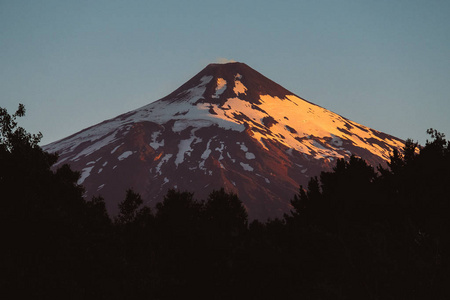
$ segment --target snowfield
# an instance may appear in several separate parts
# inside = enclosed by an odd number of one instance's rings
[[[151,121],[162,125],[174,119],[172,132],[180,132],[189,127],[200,128],[215,126],[228,130],[243,132],[247,126],[252,130],[253,138],[260,142],[261,146],[267,149],[263,140],[272,140],[305,154],[313,156],[317,159],[345,157],[340,150],[345,150],[344,142],[351,145],[364,148],[385,160],[389,159],[390,152],[380,147],[376,142],[385,143],[393,149],[402,147],[401,141],[393,140],[385,140],[379,137],[379,132],[351,121],[321,107],[304,100],[294,95],[287,95],[283,98],[266,95],[260,95],[259,105],[252,104],[240,98],[245,95],[247,89],[241,81],[242,75],[236,73],[233,90],[236,96],[227,99],[223,105],[218,104],[213,100],[221,95],[227,87],[227,81],[221,77],[216,79],[215,93],[209,98],[205,95],[206,85],[212,81],[213,76],[204,76],[199,80],[198,85],[178,94],[176,99],[172,101],[166,99],[160,100],[85,130],[64,140],[46,146],[45,150],[62,154],[68,153],[74,150],[76,146],[90,141],[90,145],[69,159],[71,160],[86,156],[109,144],[113,143],[117,140],[118,128],[129,129],[133,123]],[[195,139],[193,136],[187,140],[180,142],[179,149],[175,163],[177,165],[183,161],[184,155],[189,155],[191,150],[190,145]],[[164,145],[164,140],[156,141],[160,132],[154,132],[149,145],[156,150]],[[268,129],[263,120],[269,116],[276,121]],[[119,161],[133,154],[128,151],[119,156]],[[254,155],[249,153],[246,158],[253,159]],[[117,146],[110,152],[113,153],[121,146]]]

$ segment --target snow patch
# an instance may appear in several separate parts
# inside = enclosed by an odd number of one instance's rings
[[[325,150],[329,150],[322,145],[322,144],[314,140],[312,143],[313,146],[320,149]]]
[[[119,145],[114,148],[111,152],[112,155],[119,147],[123,145],[123,143]]]
[[[196,102],[203,97],[203,95],[206,89],[206,85],[213,79],[213,76],[203,76],[200,80],[200,84],[197,86],[190,89],[186,91],[186,95],[184,97],[185,100],[189,100],[187,101],[192,104]]]
[[[80,177],[77,182],[77,184],[81,185],[90,174],[91,170],[95,167],[93,166],[89,167],[87,167],[83,169],[82,169],[81,173],[82,172]]]
[[[245,152],[245,155],[246,159],[251,160],[251,159],[255,159],[256,157],[253,153],[249,152],[248,153],[248,148],[245,144],[245,143],[236,142],[236,144],[240,145],[240,149],[244,152]]]
[[[129,157],[129,156],[133,154],[133,152],[131,151],[126,151],[122,153],[118,158],[119,161],[121,161]]]
[[[148,144],[155,150],[158,149],[160,147],[164,146],[164,138],[162,141],[158,142],[156,141],[158,137],[161,133],[161,131],[156,131],[158,132],[154,132],[151,137],[152,141]]]
[[[206,171],[205,167],[204,167],[206,160],[210,155],[212,151],[209,147],[210,147],[211,139],[210,139],[207,144],[205,151],[202,153],[201,158],[204,160],[199,164],[199,168]]]
[[[218,160],[220,161],[223,160],[224,156],[223,158],[224,143],[222,141],[220,142],[221,144],[220,148],[215,148],[215,150],[220,152],[220,155]]]
[[[227,83],[225,79],[221,78],[218,78],[217,80],[217,84],[215,94],[211,96],[213,97],[211,98],[219,98],[221,94],[225,91],[227,87]]]
[[[227,155],[232,162],[235,163],[236,160],[232,158],[229,152],[227,152]]]
[[[248,164],[241,162],[240,163],[240,164],[244,170],[252,172],[254,169]]]
[[[338,137],[332,134],[330,135],[332,136],[331,143],[335,146],[340,147],[344,144],[343,143],[342,139],[341,139]]]
[[[245,145],[244,143],[240,143],[238,142],[236,143],[240,145],[240,149],[245,152],[249,151],[248,150],[248,149]]]
[[[178,146],[179,150],[175,161],[175,165],[177,166],[184,161],[184,158],[186,154],[190,156],[193,150],[190,145],[195,141],[193,140],[198,139],[195,135],[195,131],[198,129],[194,129],[191,131],[191,135],[189,139],[181,140]]]
[[[107,145],[115,141],[116,139],[115,140],[116,131],[111,134],[106,136],[107,137],[102,137],[96,140],[94,144],[92,144],[84,149],[76,156],[72,159],[74,160],[82,156],[87,156]]]
[[[185,154],[190,155],[193,149],[190,146],[193,141],[195,137],[191,137],[190,139],[185,140],[181,140],[178,146],[179,150],[177,156],[176,155],[175,165],[177,166],[184,161]]]
[[[269,184],[270,184],[270,180],[267,178],[259,174],[255,174],[258,176],[264,178],[265,182]]]
[[[243,85],[241,81],[242,75],[240,75],[239,73],[235,75],[235,79],[234,86],[233,90],[237,97],[240,94],[246,94],[247,88]]]
[[[194,120],[185,119],[181,119],[174,122],[172,129],[173,132],[178,133],[188,128],[189,127],[197,127],[195,128],[207,127],[211,126],[213,124],[212,121],[208,120],[200,120],[202,119]]]
[[[212,151],[210,150],[212,149],[209,149],[211,141],[210,139],[208,142],[205,150],[201,156],[201,158],[205,160],[206,159],[208,158]]]
[[[250,152],[246,152],[245,155],[246,159],[251,160],[251,159],[255,159],[255,155],[254,154]]]
[[[168,162],[168,160],[174,155],[172,154],[166,154],[160,161],[156,167],[156,173],[160,175],[162,174],[161,172],[161,168],[163,164],[164,163]]]

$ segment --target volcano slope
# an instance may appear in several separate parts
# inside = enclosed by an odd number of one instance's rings
[[[385,164],[393,150],[404,147],[404,141],[354,122],[297,96],[243,63],[211,64],[169,95],[157,101],[110,119],[43,147],[45,151],[59,153],[59,159],[55,167],[66,163],[82,173],[78,183],[84,185],[88,199],[95,195],[102,195],[105,199],[108,211],[112,216],[118,213],[117,204],[124,199],[126,189],[131,188],[142,195],[146,205],[153,206],[160,201],[170,188],[195,192],[196,199],[205,199],[212,190],[224,187],[227,191],[236,193],[243,202],[249,214],[249,218],[262,220],[278,217],[290,210],[289,201],[298,190],[300,184],[306,185],[310,177],[331,169],[339,158],[348,158],[353,154],[362,158],[372,165]]]

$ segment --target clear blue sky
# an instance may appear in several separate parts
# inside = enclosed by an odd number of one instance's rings
[[[209,64],[223,58],[243,62],[300,96],[357,122],[404,139],[412,138],[423,144],[427,138],[426,129],[432,127],[450,136],[450,0],[404,0],[266,1],[169,1],[127,1],[0,0],[0,105],[13,112],[19,102],[24,103],[28,114],[21,124],[29,131],[44,133],[42,145],[62,138],[94,124],[154,101],[168,94]]]

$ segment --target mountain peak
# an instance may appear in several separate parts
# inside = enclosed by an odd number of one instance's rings
[[[261,74],[244,63],[238,62],[230,62],[228,63],[211,63],[172,93],[161,100],[167,100],[171,102],[184,99],[186,92],[199,87],[203,87],[204,91],[201,98],[198,103],[208,103],[223,104],[228,98],[236,97],[242,100],[255,104],[260,103],[260,95],[267,95],[282,98],[288,95],[293,95],[293,93],[284,88],[280,85]]]

